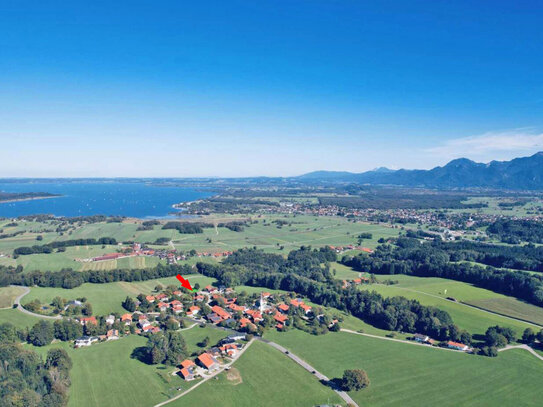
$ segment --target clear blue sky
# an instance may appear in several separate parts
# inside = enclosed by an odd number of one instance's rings
[[[361,171],[381,166],[427,169],[461,155],[484,162],[543,151],[543,4],[539,1],[315,1],[147,1],[3,1],[0,14],[0,176],[207,176],[295,175],[318,169]]]

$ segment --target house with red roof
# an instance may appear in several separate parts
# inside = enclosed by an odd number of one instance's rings
[[[469,347],[467,345],[457,342],[452,341],[448,341],[447,343],[447,347],[453,349],[459,350],[461,351],[465,351],[469,350]]]
[[[216,358],[207,353],[204,353],[197,357],[197,364],[198,364],[209,371],[213,371],[219,369],[220,367],[219,363]]]
[[[90,324],[97,325],[97,321],[95,316],[90,316],[92,317],[84,317],[80,318],[80,324],[85,326],[86,325],[90,323]]]
[[[126,326],[127,325],[130,325],[132,321],[132,314],[128,313],[121,315],[121,322],[124,322]]]
[[[186,381],[191,381],[195,379],[194,371],[191,369],[183,368],[178,371],[178,374]]]
[[[279,323],[283,324],[288,320],[288,316],[277,312],[274,316],[273,318]]]
[[[180,365],[183,368],[192,368],[196,367],[196,364],[191,360],[187,359],[183,361],[182,361]]]
[[[306,304],[302,303],[301,302],[300,307],[305,313],[306,314],[308,314],[310,311],[311,313],[312,307]]]
[[[186,314],[194,317],[195,316],[200,312],[200,308],[197,306],[191,306]]]
[[[289,306],[283,303],[280,303],[277,307],[280,311],[285,313],[288,312],[289,308]]]
[[[230,313],[229,313],[221,307],[216,305],[210,308],[216,314],[223,320],[224,320],[228,319],[232,317]]]
[[[290,302],[291,305],[295,307],[299,307],[303,302],[303,301],[296,299],[292,299]]]
[[[231,344],[226,344],[220,347],[219,348],[222,354],[226,355],[230,357],[234,357],[237,354],[238,350],[238,345],[235,343],[229,343]]]
[[[144,298],[150,303],[154,302],[155,301],[155,297],[151,295],[149,295]]]
[[[255,310],[247,310],[246,313],[248,315],[252,318],[253,322],[257,323],[258,322],[263,320],[262,314],[259,311]]]

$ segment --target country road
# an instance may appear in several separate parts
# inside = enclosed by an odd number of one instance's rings
[[[512,349],[523,349],[533,354],[534,356],[543,361],[543,356],[542,356],[533,350],[530,346],[523,344],[519,345],[507,345],[507,346],[503,348],[498,350],[498,352],[500,352]]]
[[[199,382],[192,387],[177,395],[167,400],[157,404],[152,407],[161,407],[167,404],[180,398],[198,387],[204,383],[217,375],[221,373],[228,367],[232,366],[242,355],[249,347],[253,343],[254,339],[253,339],[241,350],[236,358],[230,362],[222,366],[220,369],[204,378]]]
[[[20,304],[20,300],[26,295],[30,292],[30,291],[29,287],[23,286],[19,286],[17,287],[22,287],[26,290],[25,291],[17,297],[15,299],[13,303],[17,305],[17,309],[22,312],[35,317],[47,319],[52,319],[54,320],[63,318],[59,315],[55,316],[48,316],[35,313],[31,312],[26,309]]]
[[[299,357],[280,345],[274,342],[261,338],[257,338],[258,340],[271,346],[280,351],[308,371],[313,374],[323,383],[329,386],[349,405],[359,407],[357,403],[345,392],[332,385],[332,383],[328,377],[318,371],[313,367]]]

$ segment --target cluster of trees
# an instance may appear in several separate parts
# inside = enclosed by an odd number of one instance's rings
[[[148,230],[152,230],[155,225],[160,225],[160,221],[156,220],[147,220],[149,221],[145,221],[136,229],[139,231]]]
[[[236,232],[240,232],[244,231],[245,227],[247,224],[246,222],[238,221],[231,221],[233,222],[224,223],[220,223],[219,222],[218,227],[224,227],[232,231]]]
[[[482,355],[492,357],[498,356],[498,349],[504,347],[511,342],[515,341],[515,332],[510,328],[497,326],[493,326],[488,328],[485,334],[484,339],[484,343],[476,349],[476,353]]]
[[[46,271],[44,272],[39,270],[22,273],[22,268],[4,267],[0,266],[0,286],[17,285],[48,287],[60,287],[69,289],[79,286],[84,283],[106,283],[120,281],[142,281],[174,276],[178,274],[193,274],[192,266],[171,264],[169,265],[160,264],[153,268],[143,269],[116,269],[108,271],[100,270],[84,271],[78,272],[71,269],[66,269],[56,272]]]
[[[177,365],[189,355],[185,341],[181,333],[173,331],[166,331],[151,335],[148,338],[148,342],[146,348],[146,352],[149,364],[164,364],[173,366]]]
[[[341,386],[343,390],[348,391],[357,391],[369,386],[370,382],[369,378],[367,374],[364,370],[360,369],[355,369],[351,370],[345,370],[343,376],[341,380]]]
[[[487,227],[487,233],[498,236],[502,242],[516,244],[523,242],[539,243],[543,243],[543,223],[536,221],[528,220],[499,219]]]
[[[56,241],[43,245],[35,245],[31,247],[21,247],[14,249],[14,255],[17,256],[22,255],[41,254],[45,254],[52,253],[54,249],[70,247],[75,246],[98,245],[116,245],[117,243],[116,238],[107,237],[103,237],[98,239],[91,238],[85,239],[79,239]]]
[[[377,274],[406,274],[427,277],[439,277],[471,283],[479,287],[520,298],[539,306],[543,306],[543,276],[535,275],[520,271],[497,270],[491,267],[483,267],[464,262],[458,263],[460,254],[451,252],[450,248],[457,244],[461,247],[464,243],[452,243],[445,247],[442,242],[422,243],[418,240],[406,237],[397,239],[397,246],[385,245],[378,246],[374,253],[368,256],[363,254],[353,257],[344,257],[341,262],[357,270]]]
[[[61,407],[67,404],[70,382],[69,373],[72,366],[72,361],[64,349],[50,349],[47,354],[45,362],[40,355],[19,345],[16,337],[8,337],[4,335],[0,344],[0,359],[2,363],[0,370],[0,385],[1,405],[5,407]]]
[[[333,251],[326,249],[313,250],[309,248],[300,248],[289,253],[288,258],[281,264],[278,258],[255,249],[246,249],[236,252],[222,264],[212,264],[198,263],[197,268],[200,273],[217,279],[226,286],[247,285],[292,291],[308,297],[312,302],[346,311],[373,325],[384,329],[408,332],[421,332],[441,340],[450,339],[462,334],[454,324],[448,313],[433,307],[423,306],[417,301],[399,297],[384,298],[376,292],[362,291],[355,288],[343,289],[340,282],[333,279],[328,266],[320,264],[327,259],[332,259]],[[266,265],[266,260],[272,260],[272,266]]]
[[[176,229],[179,233],[184,234],[199,234],[203,233],[203,228],[212,228],[214,224],[199,222],[181,222],[171,221],[163,225],[162,229],[166,230],[167,229]]]

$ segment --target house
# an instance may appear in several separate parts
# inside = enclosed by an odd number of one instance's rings
[[[200,308],[197,306],[191,306],[186,314],[194,317],[195,316],[200,312]]]
[[[108,315],[105,320],[106,322],[106,324],[112,325],[115,321],[115,316],[111,315]]]
[[[197,358],[197,363],[201,366],[209,371],[213,371],[219,369],[220,366],[218,362],[214,357],[207,353],[204,353]]]
[[[470,348],[466,345],[461,343],[450,341],[446,343],[448,348],[459,350],[462,351],[466,351]]]
[[[221,318],[221,320],[225,320],[230,318],[233,316],[221,307],[216,305],[212,307],[211,306],[211,310]]]
[[[150,322],[146,319],[142,319],[138,322],[138,326],[143,329],[148,326],[150,326]]]
[[[303,305],[303,301],[296,299],[292,299],[290,302],[291,305],[295,307],[299,307],[302,303]]]
[[[259,311],[255,310],[247,310],[246,313],[254,320],[252,321],[256,323],[263,320],[262,314]]]
[[[242,312],[246,309],[244,308],[246,307],[235,304],[234,305],[233,303],[228,305],[228,308],[234,312]]]
[[[84,317],[80,318],[80,321],[81,325],[85,325],[84,326],[90,323],[96,325],[97,325],[97,322],[96,317],[92,316],[90,317]]]
[[[232,343],[230,344],[226,344],[222,346],[219,348],[222,354],[230,357],[234,357],[238,352],[238,346],[236,343]]]
[[[217,288],[211,285],[207,285],[204,289],[209,293],[215,293],[219,291]]]
[[[283,303],[282,303],[277,306],[277,307],[280,311],[285,313],[288,312],[289,308],[289,306]]]
[[[183,368],[179,370],[178,373],[185,381],[190,381],[195,379],[194,371],[193,369]]]
[[[202,295],[199,294],[195,296],[195,301],[197,302],[201,302],[205,300],[205,297]]]
[[[99,339],[98,337],[84,336],[77,339],[76,339],[75,343],[75,347],[77,348],[85,346],[89,346],[93,343],[98,341]]]
[[[176,296],[181,296],[182,294],[182,292],[178,290],[175,291],[174,290],[172,294]]]
[[[187,359],[183,361],[182,361],[180,365],[182,369],[183,368],[190,369],[196,367],[196,364],[191,360]]]
[[[156,295],[156,299],[158,299],[160,301],[167,302],[169,299],[167,295],[163,293],[159,293],[161,294]]]
[[[112,329],[107,331],[106,338],[108,340],[115,340],[119,339],[119,331],[117,330]]]
[[[414,340],[421,343],[425,343],[429,342],[430,339],[429,336],[421,334],[417,334],[413,335],[413,340]]]
[[[150,303],[154,302],[155,301],[155,297],[151,295],[149,295],[144,298]]]
[[[123,314],[121,317],[121,322],[124,322],[125,325],[130,325],[132,321],[132,314],[126,313],[128,314]]]
[[[272,295],[268,292],[262,292],[261,296],[262,296],[263,299],[266,299],[270,297]]]
[[[160,331],[160,328],[155,326],[149,325],[147,325],[142,328],[144,332],[156,333]]]
[[[288,320],[288,316],[277,312],[273,317],[278,323],[283,324]]]
[[[161,312],[165,312],[168,308],[168,304],[163,302],[159,302],[157,305],[159,309]]]
[[[170,302],[170,305],[173,309],[173,307],[178,305],[182,305],[182,302],[178,300],[172,300],[174,301]]]
[[[305,314],[309,314],[307,313],[311,312],[311,308],[312,310],[311,306],[309,306],[303,303],[301,303],[300,306],[301,309],[303,309]]]
[[[240,326],[241,328],[245,328],[248,324],[253,325],[251,321],[247,318],[243,317],[244,318],[241,318],[239,322],[240,322]]]

